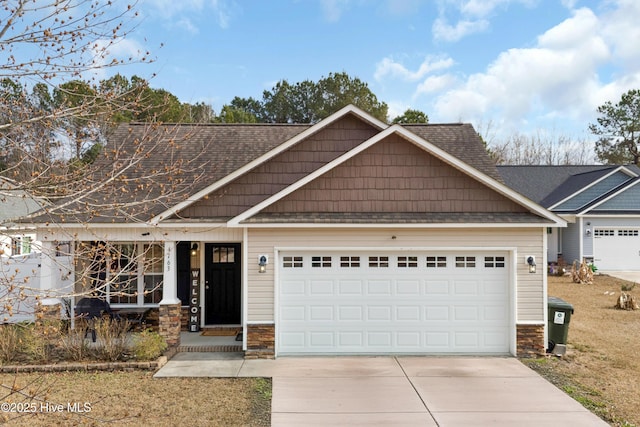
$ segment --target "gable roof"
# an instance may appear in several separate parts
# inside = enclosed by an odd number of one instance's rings
[[[537,205],[506,186],[473,127],[467,124],[423,125],[387,125],[353,106],[348,106],[315,125],[279,124],[150,125],[146,124],[125,124],[120,126],[112,136],[103,156],[95,164],[95,187],[81,200],[63,201],[66,211],[76,210],[72,216],[59,217],[57,222],[68,224],[158,224],[163,223],[190,222],[179,214],[206,200],[216,191],[224,193],[229,186],[256,173],[265,165],[271,164],[305,145],[311,146],[311,155],[316,158],[314,138],[325,139],[327,132],[344,136],[330,142],[337,156],[326,158],[302,173],[286,178],[275,191],[264,193],[246,209],[227,217],[205,216],[204,222],[226,222],[234,218],[228,225],[236,225],[260,212],[264,208],[353,157],[367,148],[392,135],[398,136],[420,148],[423,152],[435,157],[527,210],[529,217],[526,221],[494,213],[489,222],[526,223],[547,222],[563,225],[563,220]],[[341,125],[358,122],[360,129],[369,129],[368,133],[359,133],[360,139],[350,140],[350,144],[341,144],[354,128],[344,129]],[[136,150],[144,154],[129,164],[125,162],[128,153]],[[125,153],[121,160],[111,165],[110,153]],[[285,159],[285,165],[296,166],[296,156]],[[477,215],[466,215],[480,222],[488,220]],[[425,222],[442,222],[437,214]],[[48,221],[47,215],[42,215],[39,222]],[[172,188],[166,195],[162,190],[167,187]],[[399,216],[387,215],[383,220]],[[175,163],[180,169],[171,170]]]
[[[554,211],[568,213],[579,213],[605,198],[629,185],[640,173],[640,169],[634,165],[621,166],[617,165],[540,165],[504,166],[500,165],[498,170],[508,185],[541,205]]]
[[[424,139],[400,125],[393,125],[364,142],[357,147],[305,177],[230,220],[227,224],[234,226],[250,223],[252,218],[268,207],[349,160],[392,135],[397,135],[422,149],[426,153],[436,157],[452,167],[471,177],[486,186],[527,209],[526,221],[521,221],[515,218],[518,214],[507,215],[495,214],[492,218],[504,223],[536,223],[545,222],[565,225],[564,221],[531,201],[522,198],[520,194],[514,191],[499,180],[492,177],[487,173],[472,167],[447,151]],[[487,215],[469,215],[464,212],[457,212],[463,215],[458,215],[452,211],[447,222],[468,222],[472,217],[479,223],[490,222]],[[430,212],[423,212],[421,223],[435,223],[443,219],[442,211],[433,216]],[[401,223],[406,221],[397,214],[382,216],[382,223],[392,223],[393,218]],[[488,172],[497,175],[496,169],[485,162],[476,162]],[[463,142],[471,142],[470,146],[481,141],[474,131],[474,138]],[[346,218],[344,214],[326,216],[322,222],[328,222],[328,218]],[[413,223],[417,221],[415,213],[409,213],[408,222]],[[377,212],[368,214],[369,219],[374,218],[381,215]],[[358,223],[362,221],[363,215],[355,219],[350,222]],[[264,223],[264,214],[257,222]],[[478,151],[470,149],[471,154]],[[320,222],[313,218],[313,223]],[[488,157],[485,150],[483,155]]]

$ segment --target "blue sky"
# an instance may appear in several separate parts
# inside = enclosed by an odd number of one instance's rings
[[[317,80],[330,73],[343,71],[366,82],[379,99],[389,105],[391,119],[409,107],[427,112],[431,122],[472,122],[478,129],[490,125],[502,134],[550,131],[574,137],[589,136],[587,125],[595,120],[597,106],[609,100],[616,102],[627,89],[640,88],[640,3],[636,0],[583,1],[579,0],[385,0],[283,0],[271,1],[197,0],[142,0],[139,4],[140,24],[121,47],[146,46],[157,61],[144,67],[134,66],[118,70],[127,75],[137,74],[149,78],[153,73],[152,86],[169,90],[185,102],[207,101],[218,111],[235,96],[261,98],[262,92],[283,78],[293,83],[306,79]]]

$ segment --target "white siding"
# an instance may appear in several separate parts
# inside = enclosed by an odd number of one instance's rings
[[[543,237],[547,228],[509,229],[359,229],[249,229],[248,237],[248,322],[274,322],[274,284],[277,279],[274,275],[276,269],[274,263],[277,258],[276,251],[291,248],[362,248],[375,249],[384,248],[407,249],[478,248],[500,248],[514,251],[516,270],[516,282],[509,285],[515,289],[517,297],[516,310],[517,322],[531,323],[544,321],[544,276],[546,269],[543,263],[545,258]],[[257,261],[260,254],[269,254],[270,262],[266,273],[258,274]],[[529,274],[525,259],[526,255],[533,255],[538,261],[538,273]]]

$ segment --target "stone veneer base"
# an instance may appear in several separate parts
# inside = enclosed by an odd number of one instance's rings
[[[544,332],[545,328],[544,324],[536,325],[525,325],[519,324],[517,327],[517,356],[526,358],[537,357],[546,354],[546,346],[544,340]]]
[[[249,324],[246,326],[247,334],[247,348],[245,352],[245,359],[270,358],[275,358],[275,324]]]

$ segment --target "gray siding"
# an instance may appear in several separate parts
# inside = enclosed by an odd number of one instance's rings
[[[563,229],[562,235],[563,237],[563,257],[566,262],[570,264],[575,260],[580,260],[580,250],[579,245],[580,231],[578,223],[569,223],[566,229]]]

